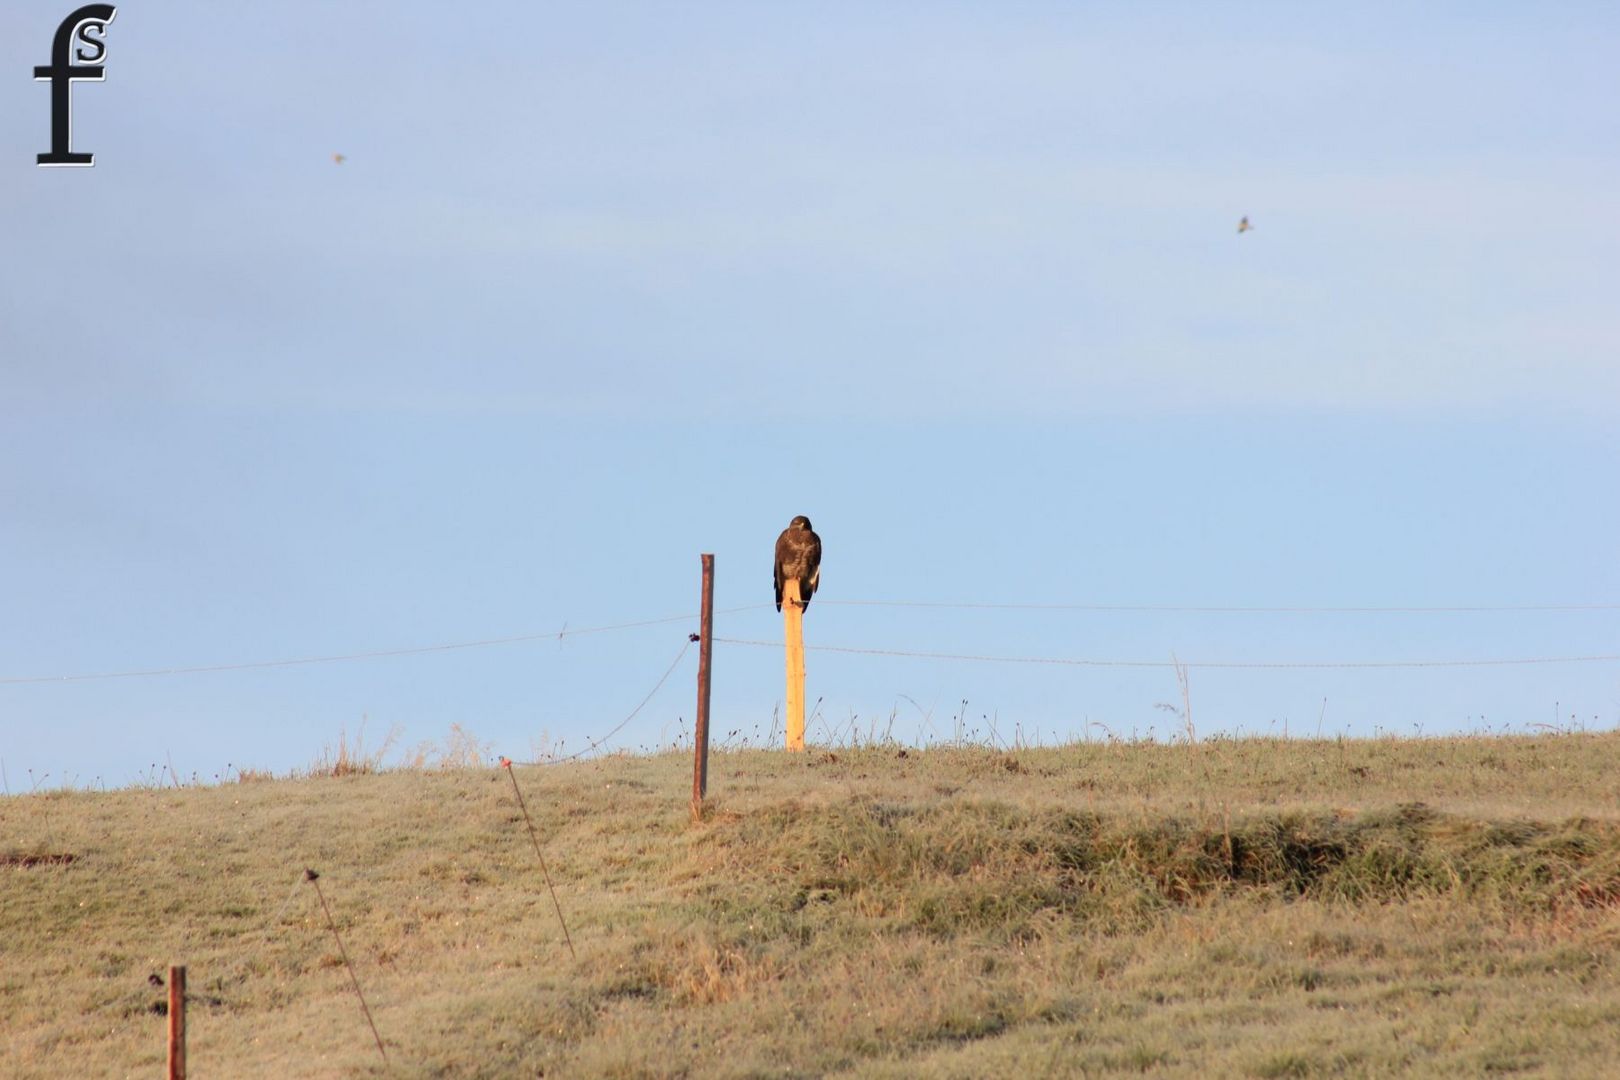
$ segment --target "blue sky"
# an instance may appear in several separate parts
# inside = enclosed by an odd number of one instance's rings
[[[74,87],[74,147],[98,155],[94,169],[36,169],[48,137],[47,87],[28,79],[66,10],[29,1],[0,16],[0,303],[0,679],[253,662],[535,634],[695,611],[699,552],[717,555],[721,636],[772,641],[781,631],[765,577],[773,538],[795,513],[810,514],[827,545],[823,590],[806,623],[810,644],[1000,656],[1263,662],[1521,658],[1620,654],[1620,611],[1234,614],[868,607],[853,600],[1199,607],[1497,607],[1620,604],[1614,465],[1620,460],[1620,316],[1613,301],[1620,241],[1620,16],[1608,5],[1365,6],[1320,14],[1289,5],[464,5],[126,5],[107,31],[107,81]],[[0,750],[13,792],[40,776],[124,784],[170,758],[183,774],[305,766],[344,730],[416,744],[459,724],[514,757],[548,737],[574,748],[623,720],[680,651],[687,624],[323,665],[110,680],[0,683]],[[1199,730],[1378,733],[1620,723],[1620,664],[1513,667],[1192,671]],[[907,740],[950,734],[955,713],[1051,738],[1174,727],[1169,670],[1008,665],[812,652],[809,690],[829,728],[878,725]],[[779,654],[734,644],[716,655],[715,730],[764,733],[782,692]],[[613,745],[657,746],[691,725],[693,655]]]

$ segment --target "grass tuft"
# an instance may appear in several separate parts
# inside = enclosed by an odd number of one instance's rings
[[[371,775],[381,771],[387,755],[399,734],[400,728],[396,725],[377,749],[368,752],[364,745],[364,721],[351,745],[345,729],[340,730],[336,746],[327,745],[318,759],[310,765],[306,775],[314,777],[339,777]]]

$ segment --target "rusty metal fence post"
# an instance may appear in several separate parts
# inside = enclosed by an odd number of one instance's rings
[[[169,1080],[186,1080],[186,1027],[185,1016],[186,994],[186,967],[170,965],[169,969],[168,986],[168,1041],[167,1074]]]
[[[693,793],[691,809],[694,821],[701,819],[703,802],[707,789],[711,679],[714,555],[701,554],[702,573],[697,704],[695,732]]]

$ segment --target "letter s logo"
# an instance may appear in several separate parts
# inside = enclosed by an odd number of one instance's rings
[[[105,34],[106,24],[99,21],[87,21],[77,29],[77,39],[95,50],[89,55],[83,48],[75,49],[76,60],[88,64],[94,64],[101,60],[105,54],[105,43],[98,35]],[[98,37],[91,37],[92,30]]]
[[[72,83],[78,81],[102,81],[106,70],[101,62],[107,53],[103,34],[117,12],[112,5],[96,3],[80,7],[60,22],[52,39],[51,64],[34,67],[34,79],[51,83],[51,151],[36,155],[39,166],[93,166],[94,154],[71,151],[72,103],[70,93]],[[75,55],[79,63],[70,62]]]

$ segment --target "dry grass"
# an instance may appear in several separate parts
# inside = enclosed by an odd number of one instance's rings
[[[308,776],[340,778],[348,776],[373,774],[382,770],[388,754],[398,737],[399,727],[392,728],[379,748],[368,751],[365,747],[365,731],[364,721],[351,744],[346,729],[341,730],[335,747],[330,745],[324,747],[321,755],[308,769]]]
[[[353,769],[267,783],[28,795],[0,801],[0,1059],[16,1077],[151,1074],[162,1067],[163,1023],[148,976],[174,961],[189,964],[193,1070],[225,1076],[1164,1076],[1605,1075],[1620,1050],[1620,736],[1571,735],[1536,738],[1084,745],[1016,753],[877,747],[795,755],[758,751],[714,755],[711,805],[698,825],[688,819],[689,757],[627,757],[517,770],[579,952],[570,961],[508,780],[497,768]],[[312,890],[300,878],[316,867],[393,1063],[382,1066]],[[482,761],[487,751],[461,732],[440,757]]]
[[[480,740],[461,724],[453,723],[446,738],[440,743],[422,742],[404,758],[402,767],[411,770],[420,770],[429,768],[448,769],[464,769],[490,765],[495,763],[491,745]]]

